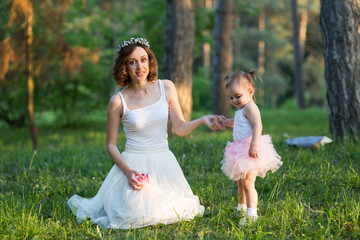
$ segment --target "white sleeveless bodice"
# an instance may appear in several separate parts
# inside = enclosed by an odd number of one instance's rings
[[[158,101],[150,105],[140,108],[132,110],[128,109],[121,92],[125,90],[126,88],[119,92],[123,105],[123,114],[122,119],[125,133],[127,141],[126,144],[126,148],[159,148],[168,147],[167,134],[168,112],[168,103],[166,99],[163,81],[158,79],[161,94]]]
[[[244,117],[243,112],[243,111],[245,107],[243,107],[243,108],[236,111],[235,114],[233,132],[233,139],[235,140],[239,140],[247,138],[252,135],[252,128],[248,119]]]

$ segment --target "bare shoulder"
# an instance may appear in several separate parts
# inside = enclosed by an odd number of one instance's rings
[[[120,105],[122,105],[122,101],[120,95],[117,93],[115,94],[110,98],[109,105],[115,106]]]
[[[259,110],[259,109],[256,103],[252,101],[253,102],[249,102],[246,106],[246,108],[252,109],[256,109]]]
[[[122,100],[119,94],[117,93],[110,98],[110,99],[108,107],[108,111],[111,112],[116,112],[122,115],[122,109],[123,107]]]
[[[177,95],[176,88],[174,84],[171,80],[165,79],[163,80],[165,92],[167,101],[170,102],[173,97]]]
[[[243,115],[246,117],[250,115],[256,115],[260,114],[259,108],[258,107],[256,103],[254,102],[249,102],[244,108]]]
[[[171,80],[165,79],[163,81],[165,89],[168,90],[169,88],[169,90],[173,88],[175,88],[175,85],[174,84]]]

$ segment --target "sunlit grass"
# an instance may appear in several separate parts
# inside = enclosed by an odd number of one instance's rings
[[[85,197],[94,196],[113,164],[105,151],[105,137],[106,121],[101,121],[82,125],[71,129],[48,125],[39,128],[40,149],[34,156],[31,169],[29,167],[33,155],[27,129],[1,129],[0,135],[3,142],[0,148],[0,239],[177,239],[360,239],[359,219],[360,203],[360,150],[357,144],[353,142],[332,143],[315,150],[292,147],[285,144],[286,135],[293,137],[312,135],[329,135],[326,109],[310,109],[305,111],[295,110],[262,110],[264,131],[273,137],[275,147],[282,158],[284,165],[276,172],[255,180],[259,196],[258,210],[260,217],[257,222],[247,227],[238,227],[239,218],[235,214],[234,208],[237,202],[235,182],[229,180],[219,169],[225,144],[233,138],[231,130],[220,132],[209,132],[206,127],[202,127],[186,138],[172,137],[169,142],[170,147],[176,156],[193,191],[205,207],[204,215],[188,222],[182,222],[166,226],[162,225],[130,230],[102,230],[88,221],[79,223],[66,205],[66,201],[75,193]],[[124,144],[124,136],[122,132],[118,142],[121,149]]]

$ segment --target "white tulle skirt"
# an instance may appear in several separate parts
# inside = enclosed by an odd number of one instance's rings
[[[122,156],[129,167],[141,173],[148,174],[150,179],[143,190],[133,190],[128,184],[128,180],[118,167],[114,165],[107,176],[95,197],[87,199],[76,195],[72,196],[68,201],[68,205],[75,214],[79,221],[91,218],[93,223],[97,224],[102,228],[113,228],[126,229],[143,227],[160,223],[164,224],[168,224],[180,221],[193,219],[197,215],[203,215],[204,207],[200,205],[198,197],[194,195],[174,155],[167,147],[163,149],[126,149],[122,154]]]
[[[245,139],[235,140],[231,143],[227,143],[227,146],[224,151],[224,158],[221,163],[223,164],[221,168],[226,175],[231,179],[236,181],[240,179],[245,179],[248,172],[251,171],[256,171],[258,176],[264,178],[268,170],[275,172],[282,164],[281,157],[277,153],[274,147],[270,135],[262,135],[260,141],[258,148],[258,158],[251,158],[249,155],[249,151],[250,145],[252,138],[251,136]]]

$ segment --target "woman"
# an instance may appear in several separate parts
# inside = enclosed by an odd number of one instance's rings
[[[193,219],[197,215],[202,215],[204,207],[200,205],[198,197],[193,194],[176,159],[168,147],[167,136],[167,128],[169,115],[175,132],[178,136],[183,136],[191,132],[204,123],[214,130],[221,128],[219,116],[205,116],[192,121],[185,121],[180,106],[175,86],[170,80],[158,80],[157,63],[156,59],[147,40],[142,38],[132,38],[117,46],[118,55],[113,68],[114,79],[120,87],[125,87],[110,99],[107,116],[107,150],[111,158],[115,163],[95,197],[87,200],[75,194],[67,203],[81,222],[88,217],[102,228],[118,228],[122,229],[137,228],[161,223],[168,224],[180,221]],[[125,151],[120,153],[117,147],[117,138],[119,125],[122,119],[127,141]]]

